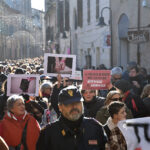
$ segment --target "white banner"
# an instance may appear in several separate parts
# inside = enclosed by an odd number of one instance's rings
[[[120,121],[118,124],[118,126],[122,132],[126,140],[127,146],[127,150],[150,150],[150,117],[144,117],[146,118],[131,119],[123,121]]]

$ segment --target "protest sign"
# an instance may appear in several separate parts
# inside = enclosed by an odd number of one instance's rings
[[[131,119],[123,121],[120,121],[118,124],[119,129],[121,130],[125,138],[127,145],[127,150],[149,150],[150,148],[150,117],[143,117],[145,118]]]
[[[83,70],[83,89],[96,89],[98,90],[107,89],[108,84],[110,84],[110,70]]]
[[[7,95],[9,96],[15,94],[27,94],[31,96],[37,96],[39,95],[38,90],[39,92],[39,76],[37,75],[25,75],[19,74],[11,75],[12,74],[8,75],[7,90]]]
[[[45,53],[44,56],[44,74],[47,74],[49,76],[55,76],[55,77],[59,74],[61,74],[62,77],[69,77],[73,74],[74,74],[76,66],[76,57],[75,55],[61,54],[57,54]]]
[[[73,75],[71,75],[70,79],[77,80],[83,81],[82,80],[82,76],[81,71],[75,71]]]

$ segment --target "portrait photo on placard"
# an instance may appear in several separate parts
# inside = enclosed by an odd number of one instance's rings
[[[9,96],[13,94],[27,94],[31,96],[38,96],[39,82],[39,76],[37,75],[9,75],[8,77],[8,81],[7,86],[8,84],[7,88],[8,86],[7,91],[7,95]]]
[[[68,77],[72,75],[74,72],[75,71],[76,57],[75,55],[71,55],[57,54],[46,54],[44,58],[44,73],[52,76],[57,76],[57,74],[61,74],[63,76],[68,76]]]

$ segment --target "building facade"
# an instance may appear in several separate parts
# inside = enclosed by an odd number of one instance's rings
[[[113,57],[113,65],[120,65],[126,68],[126,64],[130,61],[136,61],[140,66],[145,67],[150,73],[150,67],[149,65],[150,61],[149,57],[150,57],[149,49],[150,45],[149,37],[150,25],[150,21],[149,23],[150,17],[149,15],[150,11],[150,0],[113,0],[113,3],[111,0],[111,6],[113,14],[112,18],[113,24],[112,22],[113,34]]]
[[[110,8],[109,0],[80,0],[46,0],[45,6],[47,11],[45,17],[47,31],[46,29],[46,39],[47,43],[50,42],[49,46],[47,47],[52,50],[47,51],[49,52],[53,52],[65,54],[75,54],[77,57],[77,68],[81,69],[84,68],[92,68],[90,67],[97,68],[101,64],[105,64],[109,68],[111,65],[111,43],[106,41],[110,40],[110,35],[111,31],[109,23],[110,17],[110,9],[104,9],[103,14],[104,18],[107,25],[102,27],[98,26],[100,14],[103,8],[106,7]],[[56,51],[56,42],[58,46]]]
[[[43,55],[43,50],[45,46],[45,42],[44,39],[45,35],[44,24],[44,13],[35,9],[32,13],[31,5],[29,3],[29,1],[25,1],[27,5],[23,5],[23,6],[24,7],[26,12],[27,12],[30,6],[30,11],[29,10],[30,15],[28,14],[24,14],[24,11],[19,11],[19,9],[22,5],[20,6],[17,0],[15,1],[10,0],[4,1],[6,0],[1,0],[0,3],[0,51],[2,52],[0,58],[1,60],[10,59],[17,59],[30,57],[34,57],[38,56]],[[16,8],[14,7],[16,2],[20,7]]]
[[[111,45],[107,43],[107,38],[110,37],[110,27],[108,23],[110,19],[110,11],[111,10],[107,9],[103,11],[103,15],[107,24],[107,25],[102,27],[98,25],[102,9],[106,7],[110,7],[109,2],[109,0],[101,1],[103,0],[71,0],[70,3],[70,17],[71,37],[71,51],[72,53],[77,55],[77,67],[80,68],[95,68],[99,67],[100,64],[105,64],[105,66],[109,68],[111,65],[111,54],[110,56]]]

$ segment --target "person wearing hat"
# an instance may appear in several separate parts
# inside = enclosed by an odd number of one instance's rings
[[[49,125],[41,131],[40,136],[38,140],[36,148],[38,149],[36,150],[50,150],[48,149],[55,150],[67,150],[65,149],[74,150],[76,149],[81,150],[104,150],[105,148],[106,138],[102,127],[95,119],[91,118],[85,118],[83,115],[84,111],[83,107],[83,103],[80,92],[79,91],[75,86],[69,86],[61,90],[58,99],[58,104],[61,115],[59,119],[55,122]]]

